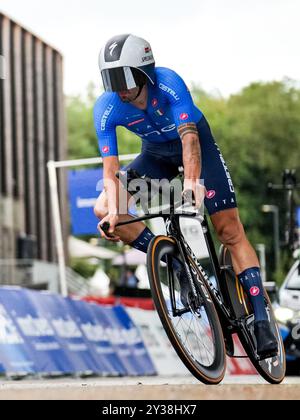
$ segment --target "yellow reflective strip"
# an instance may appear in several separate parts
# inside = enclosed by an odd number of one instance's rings
[[[249,312],[246,304],[244,292],[242,285],[240,285],[241,289],[241,293],[243,304],[245,308],[247,315],[249,315]]]
[[[243,303],[240,291],[240,283],[238,278],[236,275],[236,287],[238,295],[238,296],[241,306]]]

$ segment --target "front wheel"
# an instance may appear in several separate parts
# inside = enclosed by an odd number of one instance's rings
[[[198,296],[199,305],[195,309],[186,309],[180,300],[180,285],[173,271],[170,256],[180,258],[178,248],[175,240],[165,236],[157,236],[151,241],[147,255],[147,262],[148,272],[152,294],[160,319],[172,345],[184,364],[195,377],[205,384],[218,384],[223,380],[226,368],[226,361],[224,341],[221,327],[216,310],[213,303],[204,278],[193,259],[189,257],[188,263],[193,277]],[[160,262],[165,256],[169,256],[168,265]]]

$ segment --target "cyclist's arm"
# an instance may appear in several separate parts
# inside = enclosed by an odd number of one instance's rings
[[[116,173],[120,170],[119,160],[117,156],[110,156],[112,157],[107,157],[103,159],[103,165],[104,173],[103,171],[104,181],[104,190],[105,190],[108,202],[108,215],[119,215],[119,181],[116,177]]]
[[[185,175],[185,179],[195,181],[200,178],[201,170],[201,150],[198,131],[195,123],[186,123],[188,124],[183,124],[178,127],[178,132],[180,137],[182,141],[183,151],[183,160]]]
[[[199,139],[198,131],[195,123],[188,123],[178,127],[178,131],[180,136],[182,140],[183,150],[184,178],[184,191],[193,191],[197,208],[200,208],[203,202],[205,194],[205,188],[201,185],[200,181],[201,169],[201,149]]]
[[[168,99],[177,129],[183,145],[183,160],[185,172],[185,179],[199,180],[201,172],[201,150],[199,140],[199,136],[196,124],[201,118],[202,114],[200,110],[195,107],[192,97],[183,79],[175,72],[169,69],[161,70],[160,88],[161,87]]]
[[[170,104],[175,123],[177,127],[178,133],[182,141],[183,151],[184,177],[185,177],[184,190],[193,190],[196,198],[197,207],[200,207],[202,196],[200,181],[202,163],[200,141],[196,124],[200,119],[202,115],[201,111],[195,107],[190,92],[181,77],[174,72],[169,70],[165,78],[165,85],[164,90],[168,96],[168,100]]]
[[[119,169],[118,149],[116,131],[116,122],[114,116],[114,106],[113,102],[107,101],[104,96],[104,100],[101,96],[96,103],[94,110],[94,122],[99,144],[99,148],[103,159],[104,179],[104,189],[107,195],[108,203],[108,211],[110,215],[117,215],[119,206],[118,199],[118,187],[119,183],[116,177],[116,173]]]

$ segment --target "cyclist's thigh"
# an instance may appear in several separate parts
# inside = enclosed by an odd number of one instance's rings
[[[199,133],[202,152],[202,170],[201,177],[204,181],[205,186],[207,190],[207,195],[205,201],[205,205],[210,215],[223,210],[237,207],[237,203],[234,186],[226,163],[218,146],[213,137],[206,119],[203,117],[198,125],[198,129]]]

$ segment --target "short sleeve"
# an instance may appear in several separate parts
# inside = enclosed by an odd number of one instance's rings
[[[182,78],[175,72],[169,69],[164,69],[159,78],[159,88],[164,92],[168,99],[176,126],[178,127],[183,124],[192,122],[195,123],[199,122],[202,115],[201,111],[195,107],[192,97],[188,88]]]
[[[100,152],[102,157],[118,156],[118,148],[116,132],[116,124],[114,118],[114,112],[115,106],[113,102],[105,101],[100,97],[96,103],[94,109],[94,124],[98,140]]]

